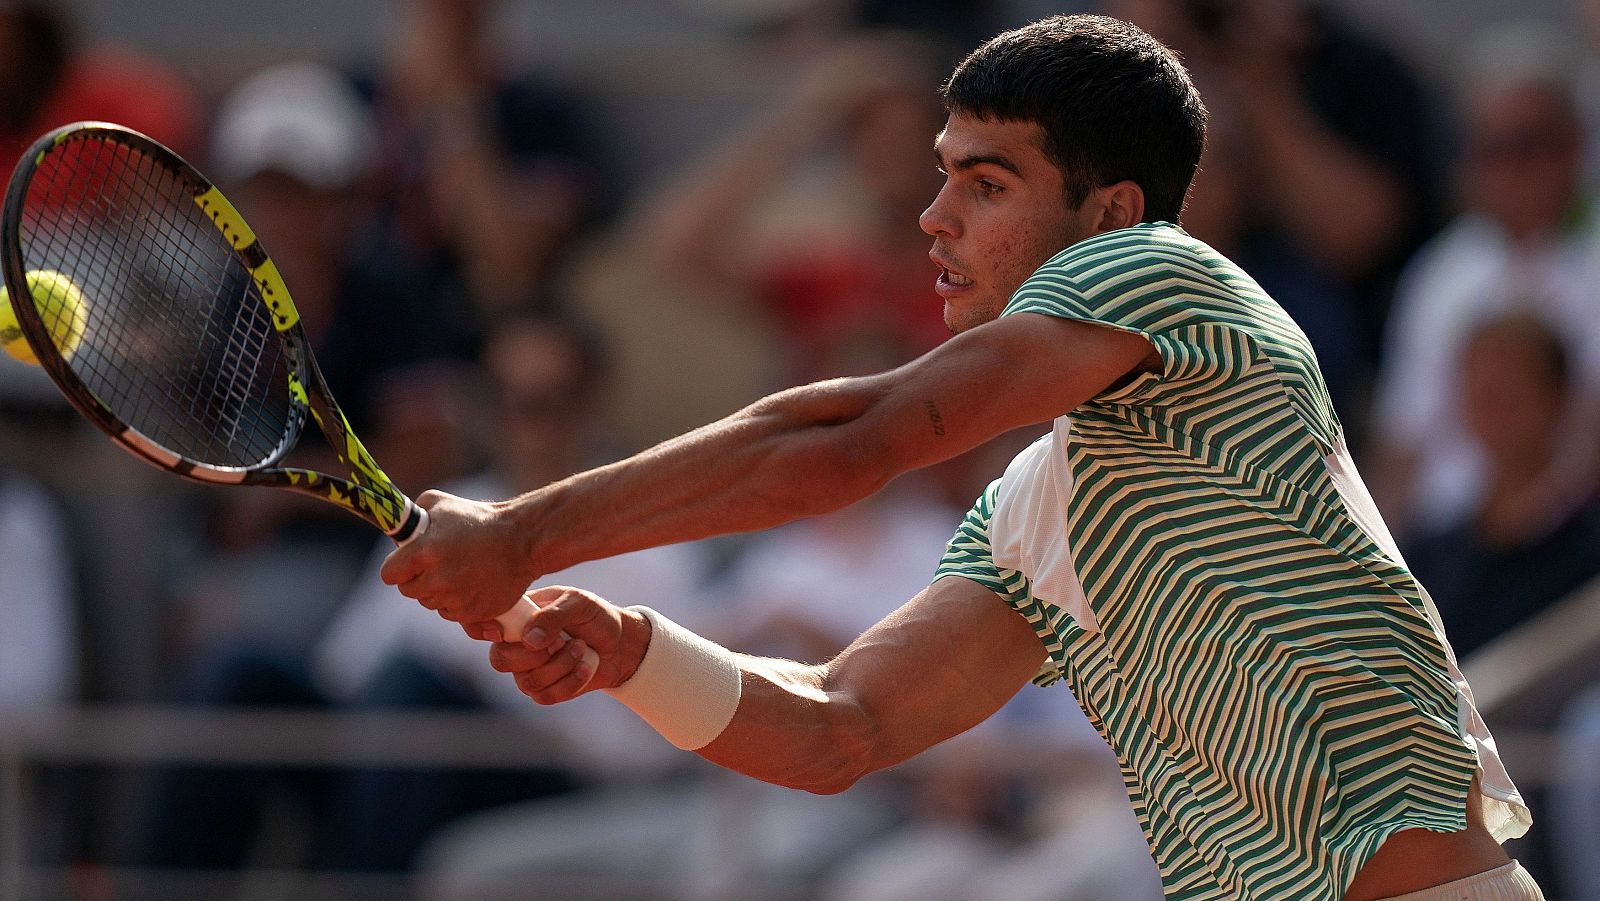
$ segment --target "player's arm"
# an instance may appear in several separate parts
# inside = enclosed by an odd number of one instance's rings
[[[1010,429],[1052,419],[1079,406],[1142,365],[1154,351],[1146,339],[1134,334],[1044,315],[1011,315],[962,333],[919,359],[884,374],[816,383],[777,393],[721,420],[622,461],[569,478],[505,503],[481,504],[430,492],[418,499],[434,520],[426,534],[395,552],[383,567],[383,578],[458,623],[486,620],[506,611],[534,578],[581,562],[654,546],[771,527],[797,518],[829,512],[872,494],[900,473],[948,459]]]
[[[663,635],[656,632],[659,616],[619,609],[590,594],[572,589],[546,589],[533,595],[543,607],[532,623],[550,637],[540,645],[494,643],[489,658],[497,670],[515,673],[520,689],[540,703],[557,703],[596,689],[611,689],[674,742],[718,764],[768,782],[821,793],[842,791],[866,774],[897,763],[970,728],[994,713],[1038,670],[1046,651],[1026,621],[978,583],[956,577],[941,579],[857,639],[835,659],[820,666],[734,654],[691,636],[698,649],[672,651],[698,660],[641,663]],[[726,666],[730,683],[683,675],[715,673]],[[683,628],[666,622],[676,641]]]

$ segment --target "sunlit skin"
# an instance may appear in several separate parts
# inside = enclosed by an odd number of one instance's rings
[[[944,301],[944,323],[955,334],[996,319],[1013,292],[1041,265],[1067,246],[1097,233],[1102,209],[1092,202],[1068,209],[1062,174],[1042,151],[1043,131],[1033,122],[983,120],[958,113],[951,115],[935,143],[935,155],[946,182],[919,220],[922,229],[935,238],[929,256],[939,269],[935,288]]]

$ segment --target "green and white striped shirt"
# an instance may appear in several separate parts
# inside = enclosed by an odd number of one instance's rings
[[[1109,232],[1075,244],[1042,266],[1015,294],[1001,315],[1032,313],[1087,321],[1143,334],[1161,354],[1160,372],[1144,373],[1062,417],[981,497],[950,544],[937,575],[969,578],[998,593],[1031,623],[1049,652],[1039,685],[1063,678],[1121,761],[1125,782],[1172,900],[1336,899],[1386,836],[1405,828],[1459,831],[1473,774],[1481,769],[1490,829],[1503,839],[1525,832],[1530,817],[1497,758],[1427,596],[1411,577],[1356,475],[1309,343],[1297,326],[1242,270],[1174,225],[1162,223]]]

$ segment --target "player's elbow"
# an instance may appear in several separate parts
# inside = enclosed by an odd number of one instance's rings
[[[777,786],[820,794],[835,794],[846,790],[865,775],[878,767],[881,728],[864,703],[847,687],[829,686],[826,669],[779,660],[744,658],[745,682],[737,716],[715,740],[695,752],[711,762]]]
[[[831,694],[820,726],[824,733],[817,745],[824,750],[790,787],[821,795],[839,794],[849,789],[864,776],[875,770],[877,728],[865,708],[850,695],[843,693]]]
[[[913,465],[901,458],[900,447],[879,429],[869,427],[861,417],[872,401],[874,389],[860,380],[841,381],[772,397],[759,413],[783,421],[775,430],[765,462],[788,476],[773,486],[785,508],[800,516],[824,515],[872,494]]]
[[[899,465],[889,444],[857,427],[849,426],[835,426],[828,429],[829,433],[816,443],[809,454],[809,465],[804,467],[811,476],[806,493],[820,501],[816,514],[829,512],[874,494],[907,468]]]
[[[779,743],[785,750],[770,757],[761,765],[754,766],[724,763],[761,780],[787,788],[823,795],[837,794],[847,790],[875,768],[878,729],[864,706],[848,692],[828,691],[813,698],[803,722],[792,720],[765,739]],[[714,762],[723,762],[715,752],[706,756]]]

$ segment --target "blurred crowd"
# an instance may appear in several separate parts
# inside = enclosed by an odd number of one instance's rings
[[[1600,103],[1600,3],[1572,3],[1592,34],[1538,22],[1486,28],[1449,59],[1417,60],[1332,4],[1307,0],[1107,0],[1071,3],[833,0],[696,5],[720,29],[716,47],[683,47],[684,71],[656,73],[658,108],[510,48],[494,0],[405,0],[381,54],[361,59],[277,56],[203,82],[180,61],[86,40],[57,2],[0,3],[0,156],[12,160],[49,127],[81,119],[110,119],[149,133],[199,164],[245,214],[285,275],[322,368],[357,432],[402,488],[505,498],[634,451],[789,384],[895,367],[946,337],[919,214],[940,184],[929,146],[943,119],[934,90],[959,55],[993,32],[1054,11],[1099,11],[1133,20],[1182,53],[1211,110],[1211,137],[1183,224],[1250,272],[1310,336],[1364,473],[1463,660],[1566,603],[1600,603]],[[1160,887],[1112,758],[1062,688],[1028,689],[984,727],[836,798],[813,798],[722,774],[669,745],[604,697],[542,710],[486,666],[484,649],[377,580],[386,542],[344,512],[281,492],[202,489],[142,466],[81,425],[38,372],[0,358],[0,715],[108,704],[180,705],[184,708],[506,712],[581,754],[525,770],[161,766],[32,775],[54,827],[24,841],[29,866],[225,873],[261,866],[404,875],[419,898],[1157,899]],[[628,603],[648,603],[736,649],[820,661],[924,586],[964,510],[1031,435],[1025,431],[918,474],[843,512],[764,533],[624,555],[547,576]],[[1515,849],[1554,898],[1600,898],[1600,674],[1531,688],[1558,702],[1544,727],[1574,747],[1532,781],[1539,827]],[[651,151],[663,121],[691,122],[690,153]]]

